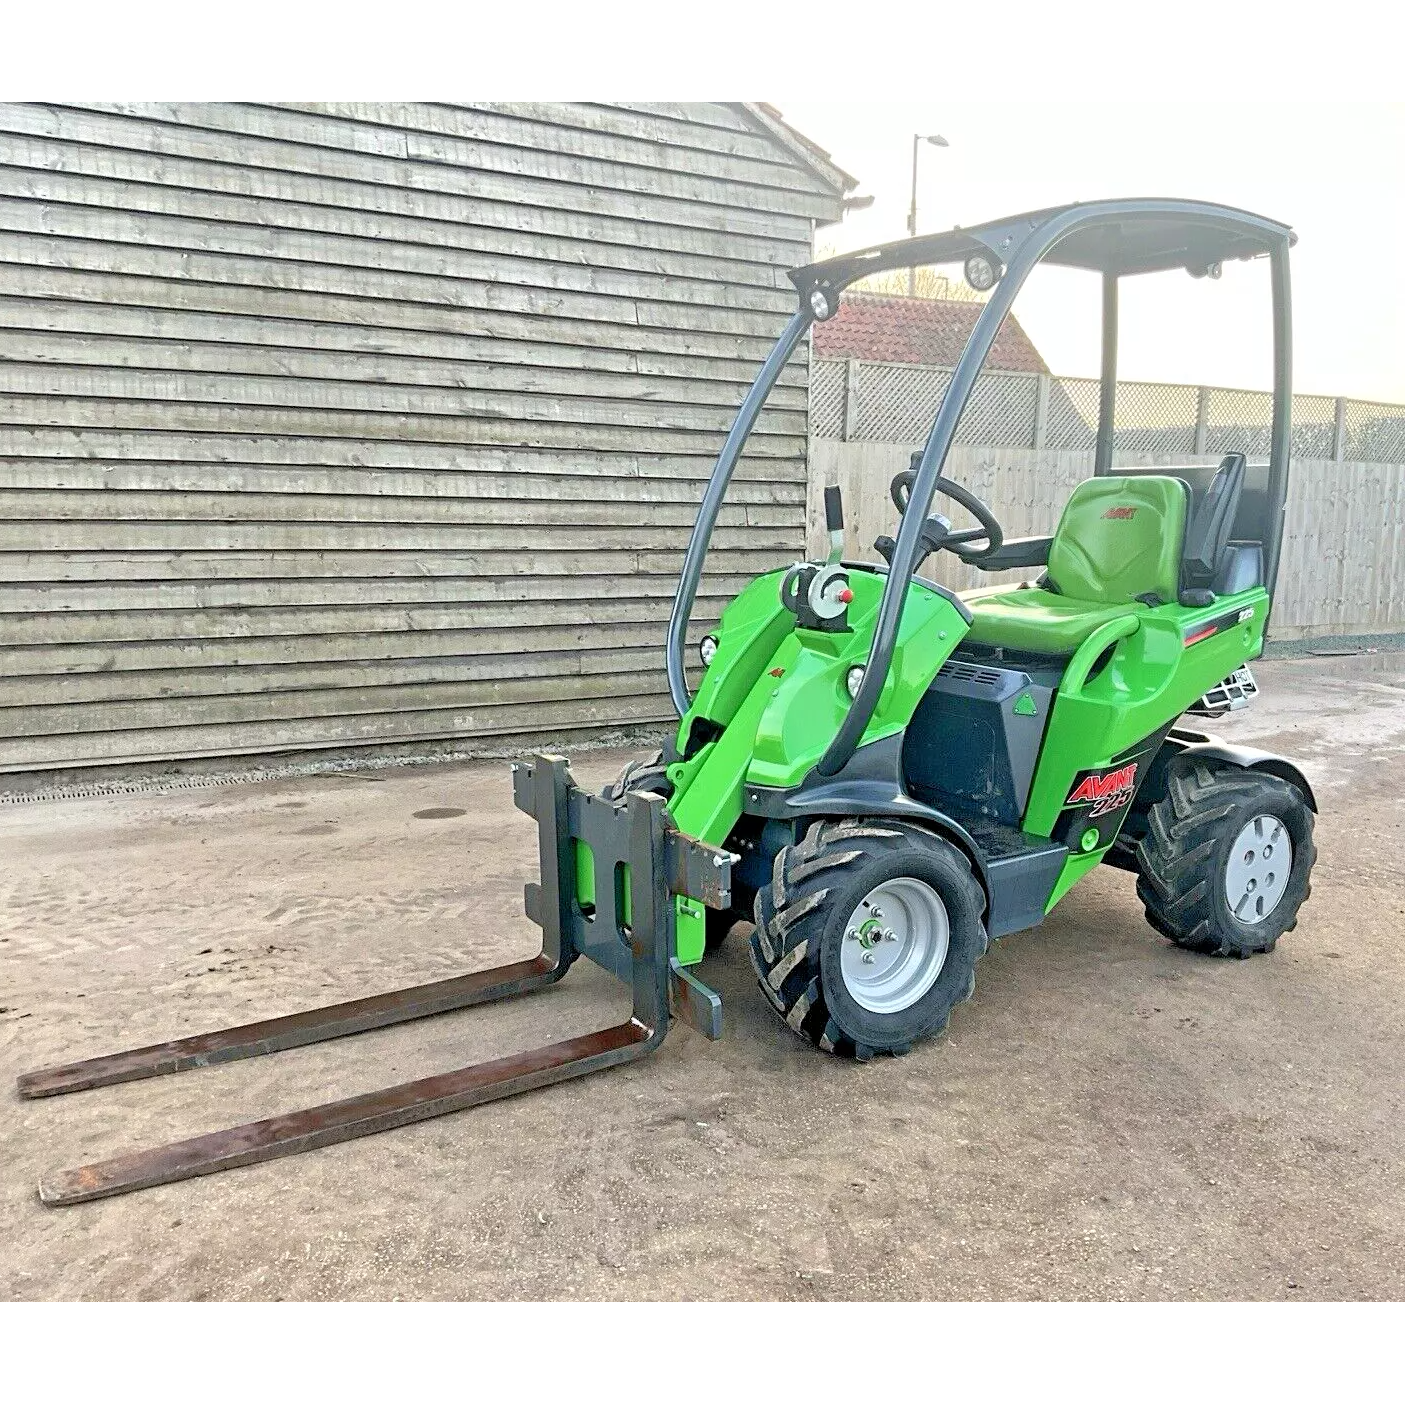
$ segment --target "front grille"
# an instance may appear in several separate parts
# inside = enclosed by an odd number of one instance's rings
[[[938,669],[938,676],[979,683],[988,686],[995,686],[1000,684],[1005,676],[1004,672],[970,664],[948,660]]]

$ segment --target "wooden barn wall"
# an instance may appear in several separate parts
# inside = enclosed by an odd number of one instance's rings
[[[837,194],[731,105],[10,105],[0,105],[0,771],[452,738],[471,740],[655,722],[669,717],[661,650],[672,587],[703,481],[750,379],[795,303],[783,270],[810,257],[813,223],[838,217]],[[699,610],[701,628],[745,578],[794,558],[804,545],[808,371],[802,353],[771,398],[718,528]]]

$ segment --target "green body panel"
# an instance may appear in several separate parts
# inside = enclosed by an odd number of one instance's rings
[[[1049,898],[1045,911],[1051,911],[1056,904],[1079,880],[1101,863],[1104,851],[1100,850],[1091,854],[1070,854],[1066,860]]]
[[[1209,689],[1260,653],[1269,595],[1260,587],[1197,609],[1166,605],[1106,624],[1081,646],[1070,662],[1055,699],[1022,825],[1025,832],[1048,837],[1058,820],[1078,772],[1107,767],[1173,721]],[[1110,826],[1093,852],[1071,854],[1047,904],[1051,909],[1075,882],[1098,863],[1117,834]],[[1196,631],[1230,615],[1247,613],[1245,619],[1196,643],[1186,644]],[[1109,663],[1090,680],[1086,677],[1108,644],[1115,645]]]
[[[1050,546],[1047,573],[1061,595],[1079,600],[1109,604],[1129,603],[1150,592],[1166,602],[1178,598],[1181,557],[1189,492],[1183,480],[1168,476],[1125,477],[1105,476],[1079,482],[1070,496]]]
[[[753,784],[781,788],[799,785],[829,747],[851,703],[845,680],[851,667],[864,663],[869,652],[882,579],[867,575],[853,582],[856,598],[850,607],[851,633],[835,634],[797,629],[771,662],[786,671],[773,688],[756,730],[755,750],[746,778]],[[904,730],[938,669],[967,632],[967,624],[956,606],[948,599],[916,583],[910,589],[889,674],[876,709],[858,744],[863,746]]]
[[[696,724],[712,735],[691,757],[668,768],[674,791],[669,808],[681,831],[709,843],[724,845],[742,813],[745,784],[787,788],[800,784],[828,748],[851,702],[845,682],[849,669],[866,661],[885,577],[854,570],[846,633],[801,629],[779,599],[781,572],[758,578],[726,607],[716,632],[719,647],[677,732],[677,750],[685,755]],[[861,745],[904,730],[936,672],[966,632],[965,620],[951,600],[916,582],[910,588],[889,678]],[[703,958],[703,909],[679,901],[677,957],[685,966]]]
[[[701,678],[690,709],[679,725],[679,743],[681,751],[694,718],[702,717],[725,725],[750,693],[760,672],[768,666],[771,656],[796,625],[795,616],[781,604],[779,591],[786,572],[777,571],[762,575],[748,585],[725,608],[715,635],[719,642],[718,653]]]
[[[1175,719],[1202,694],[1260,652],[1268,602],[1267,592],[1257,588],[1194,610],[1172,603],[1150,606],[1139,595],[1177,602],[1187,500],[1185,483],[1171,476],[1108,477],[1080,482],[1070,498],[1050,546],[1047,574],[1058,590],[1006,588],[972,593],[966,600],[974,615],[971,638],[981,643],[1042,653],[1072,654],[1056,696],[1022,824],[1026,833],[1050,837],[1079,772],[1106,768]],[[1118,832],[1110,825],[1084,835],[1093,846],[1070,854],[1047,903],[1050,910],[1082,876],[1098,865]],[[1187,647],[1197,628],[1240,611],[1250,612],[1242,623]],[[1098,660],[1109,647],[1114,651],[1106,667],[1088,679]]]

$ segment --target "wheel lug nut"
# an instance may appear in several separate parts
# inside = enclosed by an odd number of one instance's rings
[[[862,959],[865,964],[873,964],[875,961],[875,957],[872,951],[866,951],[863,955]]]
[[[859,940],[860,934],[858,930],[852,927],[847,930],[845,935],[847,940]]]
[[[880,908],[874,907],[871,911],[871,915],[874,920],[882,921],[884,914]]]
[[[890,941],[895,941],[898,937],[891,927],[883,930],[882,936],[883,940]]]

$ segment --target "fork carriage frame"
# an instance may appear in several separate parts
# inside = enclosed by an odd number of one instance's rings
[[[565,758],[540,754],[514,766],[514,804],[538,821],[541,880],[525,888],[526,912],[543,932],[538,956],[481,972],[21,1075],[18,1092],[27,1099],[51,1096],[277,1052],[528,993],[559,981],[579,955],[587,957],[627,984],[632,995],[629,1018],[597,1032],[366,1094],[93,1163],[44,1177],[39,1198],[50,1205],[81,1202],[282,1157],[438,1116],[639,1059],[661,1045],[675,1016],[713,1039],[721,1036],[721,1000],[674,959],[675,899],[681,896],[723,909],[729,904],[732,855],[678,832],[660,797],[636,793],[614,803],[576,788]],[[586,845],[597,879],[593,912],[578,903],[572,881]]]

